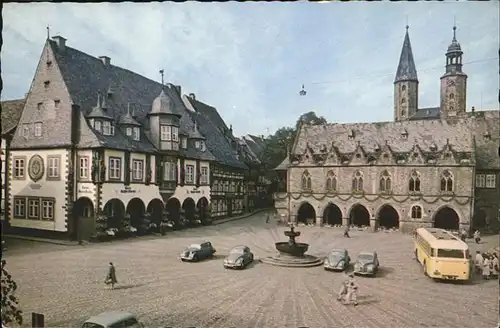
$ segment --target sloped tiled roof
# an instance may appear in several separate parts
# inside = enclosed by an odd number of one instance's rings
[[[431,146],[435,144],[440,151],[449,142],[453,150],[459,152],[474,152],[473,138],[470,132],[470,120],[464,118],[451,120],[426,120],[394,122],[338,124],[314,125],[303,125],[298,134],[293,154],[303,155],[308,145],[314,152],[319,152],[323,145],[327,147],[335,146],[342,153],[353,153],[359,145],[368,153],[375,152],[378,147],[387,143],[394,152],[410,152],[414,145],[418,144],[422,151],[431,152]],[[350,131],[354,131],[355,138],[348,137]],[[407,137],[402,136],[406,131]]]
[[[436,119],[440,117],[440,107],[430,107],[428,108],[422,108],[418,109],[416,113],[411,117],[408,119],[413,120],[432,119]]]
[[[290,165],[290,160],[288,154],[283,161],[275,168],[274,169],[275,171],[286,170],[287,170]]]
[[[251,150],[256,157],[259,158],[262,153],[264,149],[264,141],[259,137],[251,135],[249,135],[242,137],[242,138]]]
[[[1,101],[1,122],[2,134],[8,133],[14,128],[16,127],[18,123],[22,113],[25,102],[25,99],[16,99],[18,100]]]
[[[417,73],[412,51],[410,40],[408,32],[408,28],[407,28],[400,57],[399,63],[397,71],[395,78],[394,83],[401,81],[418,81]]]

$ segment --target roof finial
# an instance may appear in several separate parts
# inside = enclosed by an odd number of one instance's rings
[[[127,105],[127,114],[130,115],[131,115],[130,108],[130,102],[128,102]]]
[[[97,95],[97,106],[95,107],[100,107],[101,103],[100,96],[100,92],[98,92]]]
[[[406,15],[406,31],[408,32],[409,27],[408,20],[408,15]]]
[[[48,24],[46,28],[47,32],[47,40],[51,39],[50,38],[50,28]]]
[[[456,17],[454,17],[454,21],[453,32],[453,41],[456,41],[456,28],[457,30],[456,25]]]
[[[159,70],[160,75],[161,73],[161,83],[163,87],[164,85],[164,71],[162,68],[161,70]]]

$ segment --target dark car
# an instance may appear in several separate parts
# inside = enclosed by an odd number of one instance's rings
[[[246,267],[250,263],[254,261],[254,256],[249,247],[241,245],[243,246],[236,246],[231,249],[228,255],[224,261],[224,268],[237,268],[242,269]]]
[[[374,276],[377,272],[379,268],[379,264],[377,252],[373,251],[365,251],[359,253],[355,263],[354,264],[354,274],[359,275],[365,275]]]
[[[324,269],[327,270],[338,271],[342,271],[346,270],[349,266],[351,260],[346,249],[333,249],[328,255],[325,259],[324,262]]]
[[[182,261],[192,261],[194,262],[213,257],[216,251],[213,247],[211,243],[207,241],[195,244],[192,244],[186,249],[181,252],[180,257]]]
[[[137,320],[136,316],[128,312],[114,311],[106,312],[97,315],[92,317],[85,321],[82,328],[112,328],[116,327],[125,328],[142,328],[145,326]]]

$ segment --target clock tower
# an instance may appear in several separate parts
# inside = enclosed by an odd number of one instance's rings
[[[463,53],[460,45],[456,39],[456,25],[453,28],[453,37],[452,42],[449,46],[446,53],[446,69],[445,74],[441,77],[440,108],[440,117],[443,118],[454,117],[464,115],[466,111],[466,91],[467,75],[462,70],[462,57]]]

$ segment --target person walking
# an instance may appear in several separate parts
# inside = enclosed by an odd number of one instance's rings
[[[340,290],[339,290],[337,299],[338,301],[342,301],[345,300],[345,296],[347,295],[348,289],[349,284],[353,281],[354,277],[353,273],[352,275],[351,273],[346,280],[342,283]]]
[[[492,278],[497,279],[499,276],[500,270],[499,265],[499,261],[498,256],[496,252],[494,252],[492,256],[492,261],[491,265],[492,269]]]
[[[109,262],[109,266],[108,273],[105,280],[105,284],[107,285],[111,285],[111,289],[114,289],[114,285],[117,283],[116,272],[115,268],[112,262]]]
[[[467,236],[467,231],[463,228],[461,231],[461,240],[465,242],[466,242]]]
[[[482,273],[483,277],[485,280],[489,280],[490,279],[491,269],[490,267],[491,263],[488,253],[483,255],[484,260],[483,264]]]
[[[484,261],[484,259],[480,251],[476,251],[475,262],[475,266],[477,274],[482,272],[482,268]]]
[[[479,230],[476,230],[474,233],[474,239],[477,244],[479,244],[481,240],[481,238]]]
[[[347,299],[347,304],[354,304],[354,306],[357,306],[358,305],[357,298],[358,287],[354,281],[351,281],[348,286],[347,289],[347,293],[345,298]]]
[[[349,231],[349,225],[346,225],[345,227],[343,236],[347,238],[350,238]]]

